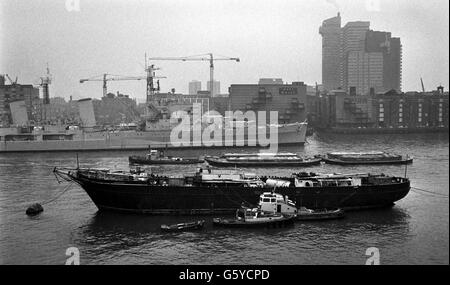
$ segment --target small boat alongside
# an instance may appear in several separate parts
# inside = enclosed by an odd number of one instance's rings
[[[298,210],[297,216],[297,220],[303,220],[301,221],[312,220],[321,220],[340,219],[345,217],[345,213],[343,209],[317,209],[315,210],[309,209],[305,207],[300,207]]]
[[[197,158],[186,158],[169,156],[165,156],[163,151],[156,150],[151,150],[147,155],[143,156],[129,156],[129,163],[132,164],[154,165],[159,164],[194,164],[203,163],[205,159]]]
[[[161,225],[161,230],[165,232],[177,232],[184,231],[199,230],[203,229],[204,224],[205,222],[204,220],[200,220],[200,221],[191,222],[174,224],[172,225]]]
[[[304,158],[294,153],[251,153],[247,154],[235,153],[228,153],[221,156],[208,156],[204,158],[209,164],[213,166],[224,167],[271,167],[276,166],[281,167],[285,166],[296,167],[303,167],[315,165],[319,165],[322,160],[320,157]]]
[[[404,156],[397,154],[393,154],[385,152],[334,152],[330,153],[327,153],[323,160],[325,162],[330,164],[347,165],[362,165],[385,164],[408,164],[413,162],[413,158],[409,156]]]
[[[255,227],[282,227],[292,225],[295,219],[295,215],[285,215],[278,213],[270,213],[262,211],[258,208],[241,208],[236,211],[236,217],[232,219],[213,218],[213,225],[217,226],[228,227],[248,228]]]
[[[345,216],[344,210],[340,209],[319,209],[315,210],[309,209],[303,206],[299,208],[296,207],[296,203],[288,199],[288,197],[277,193],[270,192],[266,192],[260,195],[259,207],[262,211],[270,213],[277,213],[287,215],[294,215],[296,218],[296,220],[322,220],[339,219]]]

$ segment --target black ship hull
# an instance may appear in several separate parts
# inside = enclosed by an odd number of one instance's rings
[[[106,210],[158,215],[175,214],[189,215],[206,214],[232,214],[244,203],[254,206],[258,204],[259,197],[263,192],[267,192],[269,188],[257,188],[227,185],[227,186],[158,186],[137,182],[129,182],[123,183],[98,181],[79,176],[72,176],[71,179],[79,184],[88,194],[99,210]],[[296,203],[298,207],[304,206],[311,209],[338,208],[349,210],[389,206],[406,196],[410,189],[410,182],[408,180],[386,185],[376,185],[340,187],[300,188],[293,187],[277,188],[276,192],[287,196]]]

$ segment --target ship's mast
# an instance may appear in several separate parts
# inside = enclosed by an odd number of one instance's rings
[[[159,82],[158,84],[158,88],[154,88],[155,71],[153,71],[158,69],[153,66],[155,65],[149,65],[151,66],[146,66],[146,70],[147,76],[146,81],[147,79],[146,98],[146,102],[148,103],[154,98],[155,92],[155,91],[159,91]]]
[[[163,78],[167,78],[163,76],[156,76],[155,73],[156,70],[160,70],[160,68],[156,68],[152,63],[152,65],[148,65],[147,60],[147,55],[145,52],[145,70],[147,75],[146,78],[147,82],[146,87],[146,102],[148,103],[152,101],[154,97],[155,93],[155,91],[159,92],[160,90],[159,80],[157,80],[155,88],[154,79],[159,78],[157,79]]]
[[[50,71],[48,63],[47,64],[46,71],[46,75],[40,78],[41,81],[39,85],[42,87],[43,100],[43,104],[41,110],[41,121],[43,120],[44,122],[48,120],[50,116],[49,117],[50,107],[50,101],[49,86],[52,82],[52,76],[50,73]]]

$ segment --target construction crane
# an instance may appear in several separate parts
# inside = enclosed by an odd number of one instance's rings
[[[8,74],[5,74],[5,75],[8,79],[9,80],[11,85],[16,85],[18,80],[18,79],[17,75],[14,81],[13,81]]]
[[[423,93],[425,93],[425,89],[424,85],[423,80],[424,79],[420,78],[421,82],[421,85]]]
[[[189,61],[209,61],[210,65],[210,97],[214,97],[214,90],[213,86],[214,82],[214,61],[225,60],[229,60],[233,61],[240,62],[240,58],[220,57],[214,57],[212,53],[208,53],[208,54],[197,55],[193,56],[183,57],[152,57],[148,59],[151,60],[168,60]]]
[[[147,103],[151,101],[155,93],[155,91],[160,91],[159,79],[158,81],[157,79],[157,86],[155,89],[153,80],[156,78],[167,78],[164,76],[156,76],[155,73],[156,70],[160,70],[160,68],[156,68],[155,65],[147,65],[147,55],[145,52],[145,71],[147,76],[146,77],[146,101]]]
[[[105,74],[85,79],[80,79],[80,83],[83,83],[87,81],[102,81],[103,83],[103,97],[106,97],[107,93],[107,82],[110,81],[115,81],[134,80],[143,80],[148,78],[144,76],[140,77],[124,76],[113,75],[105,73]]]
[[[147,85],[146,90],[146,98],[148,103],[149,98],[153,95],[155,91],[160,91],[159,83],[159,79],[157,82],[157,86],[155,89],[153,81],[156,78],[167,78],[163,76],[155,76],[155,70],[160,70],[153,65],[147,66],[147,57],[145,53],[145,68],[146,76],[123,76],[113,75],[105,73],[105,74],[86,79],[81,79],[79,83],[83,83],[87,81],[103,81],[103,97],[107,96],[107,81],[112,81],[135,80],[146,80]]]

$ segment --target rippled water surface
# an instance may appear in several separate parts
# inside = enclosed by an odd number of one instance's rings
[[[66,248],[74,246],[80,250],[81,264],[364,264],[367,258],[364,253],[368,247],[379,247],[382,264],[449,264],[449,197],[427,194],[413,189],[406,197],[391,208],[347,213],[347,217],[343,220],[315,222],[298,222],[292,227],[280,229],[225,229],[212,227],[212,217],[150,216],[98,212],[86,193],[79,186],[74,186],[57,200],[44,206],[44,212],[36,217],[27,217],[24,212],[30,203],[46,201],[61,193],[66,184],[58,184],[52,172],[54,166],[72,167],[76,165],[76,153],[22,153],[0,154],[0,264],[64,264],[66,260]],[[357,151],[380,150],[402,153],[414,156],[414,163],[407,168],[407,175],[411,178],[413,187],[447,195],[449,191],[449,143],[447,134],[423,134],[417,135],[355,136],[328,135],[311,137],[305,146],[281,147],[282,151],[296,152],[302,155],[310,155],[336,151]],[[131,152],[88,152],[78,153],[81,166],[128,169],[128,155],[142,153]],[[405,166],[355,166],[349,167],[322,165],[307,169],[316,172],[358,173],[362,172],[381,173],[404,176]],[[205,229],[198,232],[174,233],[164,234],[159,230],[160,224],[196,220],[201,218],[207,221]],[[250,149],[208,149],[204,150],[171,150],[168,154],[189,156],[207,154],[218,154],[224,151],[242,152]],[[154,172],[170,174],[195,171],[194,166],[162,166],[151,168]],[[268,174],[288,175],[301,169],[278,168],[274,169],[250,169],[246,171]]]

